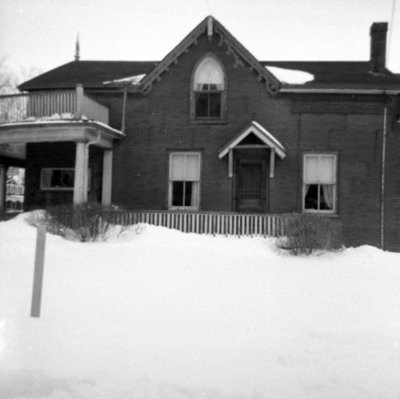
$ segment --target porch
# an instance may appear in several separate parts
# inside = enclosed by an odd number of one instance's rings
[[[88,198],[88,188],[90,183],[89,168],[89,151],[91,146],[100,148],[103,152],[102,171],[102,187],[101,202],[105,205],[111,204],[112,170],[112,162],[114,141],[119,140],[124,136],[122,132],[109,126],[108,108],[86,95],[82,85],[77,85],[75,90],[60,90],[40,92],[24,93],[0,96],[0,212],[4,211],[6,186],[5,178],[7,168],[11,166],[24,167],[27,163],[27,146],[39,143],[74,143],[75,151],[69,162],[67,175],[72,178],[66,187],[57,186],[46,188],[50,191],[56,191],[69,190],[73,192],[73,203],[78,204],[86,202]],[[50,169],[61,170],[65,165],[53,164]],[[40,183],[36,190],[43,190],[43,176]],[[47,154],[43,154],[44,161]],[[31,181],[27,180],[28,186]]]

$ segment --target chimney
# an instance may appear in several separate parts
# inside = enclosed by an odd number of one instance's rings
[[[373,23],[370,29],[371,43],[370,58],[371,68],[373,73],[383,73],[386,65],[386,38],[388,27],[388,22],[380,22],[378,23]]]

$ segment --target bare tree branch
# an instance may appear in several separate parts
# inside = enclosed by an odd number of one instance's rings
[[[18,85],[38,75],[43,72],[39,68],[31,66],[23,67],[18,70],[11,70],[7,65],[6,61],[7,57],[3,55],[0,55],[0,94],[10,94],[18,92]]]

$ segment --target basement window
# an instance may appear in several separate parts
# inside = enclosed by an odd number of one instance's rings
[[[304,154],[303,163],[303,211],[313,213],[335,213],[336,211],[337,188],[336,179],[336,154]]]

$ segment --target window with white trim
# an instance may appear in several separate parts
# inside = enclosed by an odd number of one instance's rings
[[[41,168],[41,190],[54,191],[73,191],[74,187],[75,168]],[[88,178],[88,187],[90,190],[91,180],[91,173],[89,167]]]
[[[170,152],[169,167],[169,196],[168,205],[170,209],[188,209],[197,210],[199,209],[200,187],[200,173],[201,157],[200,153],[194,152]]]
[[[225,75],[222,67],[218,61],[212,56],[206,56],[195,69],[193,80],[193,102],[192,107],[193,117],[196,119],[220,119],[223,117],[225,100],[226,95],[225,90]]]
[[[303,163],[303,211],[308,212],[333,213],[336,212],[337,189],[336,178],[337,173],[336,168],[337,158],[335,154],[304,154]]]

